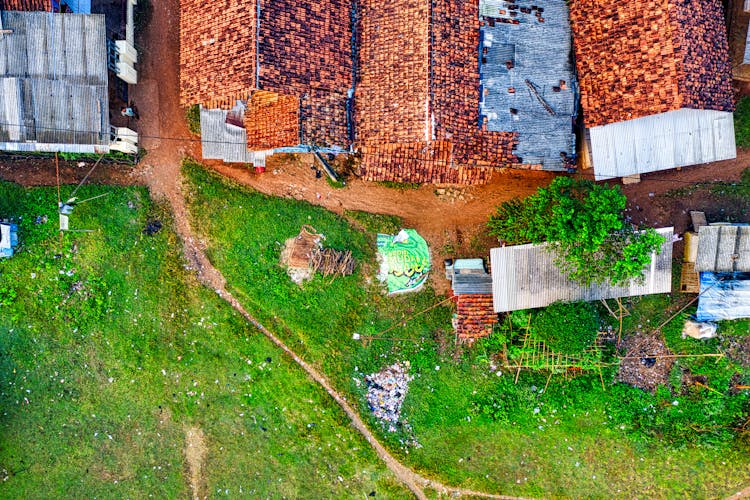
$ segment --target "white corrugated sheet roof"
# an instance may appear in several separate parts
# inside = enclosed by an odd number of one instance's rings
[[[750,226],[704,226],[699,228],[698,237],[698,254],[696,260],[696,271],[701,272],[750,272]]]
[[[503,312],[544,307],[559,301],[571,302],[576,301],[585,301],[671,292],[672,258],[672,243],[673,227],[656,230],[668,240],[664,245],[661,253],[652,258],[651,266],[646,269],[643,283],[634,281],[628,286],[616,287],[605,285],[582,286],[563,275],[554,263],[554,254],[546,250],[546,245],[522,245],[491,249],[491,260],[493,300],[495,312]]]
[[[596,180],[601,180],[651,172],[735,158],[736,154],[733,113],[720,111],[684,109],[601,126],[589,129],[592,161]]]
[[[0,37],[0,143],[0,147],[10,149],[47,150],[53,145],[106,145],[110,144],[106,31],[104,15],[57,14],[44,12],[1,12],[3,28],[12,32]]]

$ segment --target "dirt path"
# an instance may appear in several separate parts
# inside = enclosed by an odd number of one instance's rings
[[[141,44],[152,49],[144,55],[141,72],[146,78],[137,88],[135,98],[142,112],[141,129],[149,136],[163,135],[174,138],[184,138],[185,141],[165,141],[158,139],[145,139],[143,145],[149,152],[140,171],[141,180],[148,185],[154,198],[167,200],[173,211],[177,231],[183,243],[187,259],[203,283],[214,290],[261,332],[288,355],[339,404],[356,428],[370,444],[392,472],[420,499],[425,498],[424,489],[430,488],[442,494],[497,498],[513,498],[446,486],[418,475],[397,461],[378,441],[352,406],[336,391],[325,377],[300,357],[260,323],[226,290],[224,277],[205,257],[205,243],[195,236],[189,222],[189,216],[181,184],[180,163],[185,154],[195,154],[189,133],[181,119],[182,113],[178,105],[178,76],[175,70],[178,66],[178,45],[177,0],[154,2],[153,20]],[[192,491],[195,496],[200,488],[200,470],[194,470],[201,461],[194,456],[189,460]],[[149,79],[148,75],[158,75],[158,82]],[[185,450],[189,459],[194,450]],[[194,441],[198,434],[188,432]]]
[[[207,454],[207,447],[205,441],[205,435],[200,427],[190,427],[185,430],[185,454],[193,499],[196,500],[207,497],[207,488],[203,470]]]

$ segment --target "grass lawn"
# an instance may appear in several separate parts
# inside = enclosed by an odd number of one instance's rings
[[[151,202],[145,189],[86,186],[79,195],[84,198],[109,191],[109,196],[78,207],[71,218],[71,228],[92,229],[93,234],[67,233],[61,243],[56,230],[56,188],[25,189],[0,181],[0,217],[21,216],[22,247],[13,259],[0,262],[0,496],[4,498],[184,498],[190,495],[185,452],[187,430],[196,427],[204,432],[207,452],[203,470],[206,492],[212,496],[291,497],[311,498],[365,496],[374,490],[379,496],[404,497],[409,495],[349,424],[343,413],[299,368],[252,328],[214,293],[202,288],[185,269],[169,217],[161,207]],[[152,237],[141,232],[152,218],[164,222],[164,229]],[[34,224],[39,215],[48,215],[48,223]]]
[[[602,389],[599,374],[553,379],[545,392],[545,374],[522,373],[516,385],[512,374],[492,367],[491,349],[484,344],[462,353],[453,347],[449,307],[439,307],[412,319],[413,315],[443,300],[428,288],[415,295],[387,297],[377,282],[374,243],[378,229],[394,230],[394,219],[352,213],[343,218],[307,203],[266,196],[223,180],[189,161],[183,169],[189,181],[190,205],[197,230],[207,237],[211,261],[224,273],[233,292],[246,308],[307,359],[322,369],[339,389],[349,394],[368,418],[363,377],[396,361],[409,360],[414,377],[401,413],[407,424],[399,432],[389,433],[370,417],[370,423],[395,453],[416,470],[455,485],[511,495],[585,497],[720,496],[750,484],[750,456],[748,444],[732,429],[748,416],[748,392],[729,395],[729,377],[736,372],[747,382],[750,372],[732,362],[681,360],[683,366],[708,373],[709,385],[719,393],[664,388],[654,395],[614,382],[614,368],[603,371],[606,388]],[[326,235],[326,246],[351,250],[358,262],[358,272],[346,278],[315,278],[301,287],[292,283],[278,263],[283,242],[296,234],[305,223]],[[634,299],[626,330],[653,324],[668,316],[670,296]],[[352,334],[375,335],[409,318],[409,322],[387,333],[404,341],[375,341],[366,346],[352,339]],[[716,343],[682,346],[674,328],[665,333],[670,347],[716,352]],[[421,446],[407,444],[415,439]]]

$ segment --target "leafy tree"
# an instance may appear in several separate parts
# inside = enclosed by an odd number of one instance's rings
[[[614,284],[624,284],[635,278],[642,278],[644,267],[649,263],[652,252],[661,250],[664,239],[652,229],[639,231],[623,217],[627,199],[619,188],[598,185],[590,181],[559,176],[546,188],[540,188],[537,193],[523,200],[515,199],[500,205],[488,224],[491,234],[509,244],[540,243],[547,242],[557,256],[555,262],[570,278],[586,285],[608,281]]]

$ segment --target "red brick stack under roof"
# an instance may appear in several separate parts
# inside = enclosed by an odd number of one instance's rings
[[[247,134],[247,142],[250,150],[259,151],[267,150],[299,144],[299,99],[295,96],[287,96],[265,91],[255,91],[248,103],[244,123]]]
[[[350,146],[346,110],[347,92],[351,88],[353,79],[351,6],[351,0],[262,0],[259,46],[260,66],[259,88],[284,94],[298,96],[301,101],[302,138],[305,144],[321,146]]]
[[[0,0],[0,10],[17,11],[52,11],[52,4],[51,0]]]
[[[684,108],[709,109],[728,111],[734,110],[727,37],[720,0],[632,0],[625,2],[618,0],[572,0],[570,10],[585,126],[594,127]]]
[[[479,295],[462,295],[453,297],[457,305],[457,311],[455,319],[455,329],[457,337],[462,340],[471,340],[489,336],[492,332],[494,326],[498,321],[497,315],[494,311],[493,298],[492,294],[483,294]]]
[[[181,15],[180,20],[180,42],[181,102],[183,106],[202,104],[208,107],[217,107],[210,104],[224,99],[226,108],[231,108],[234,103],[232,98],[247,97],[255,87],[256,45],[256,0],[228,0],[222,1],[180,0]]]
[[[516,134],[481,131],[479,124],[479,70],[478,66],[479,24],[478,0],[399,0],[389,3],[372,0],[364,0],[360,6],[360,64],[356,95],[356,134],[362,154],[362,168],[365,179],[380,181],[450,183],[474,184],[487,182],[493,173],[489,167],[508,166],[518,163],[512,152]]]
[[[202,104],[207,107],[232,108],[235,99],[247,99],[254,90],[270,91],[288,97],[263,105],[263,120],[283,125],[278,131],[279,137],[271,140],[272,129],[250,119],[249,123],[253,126],[253,139],[248,135],[248,147],[256,150],[259,143],[274,144],[278,147],[299,145],[301,134],[304,144],[348,147],[349,141],[346,106],[347,93],[352,84],[351,31],[350,1],[346,0],[329,0],[314,2],[304,2],[285,0],[261,0],[260,28],[258,37],[257,0],[228,0],[224,2],[199,2],[195,0],[181,0],[181,96],[183,105]],[[297,100],[301,131],[295,134],[290,133],[290,99]],[[256,76],[256,64],[261,69]]]

